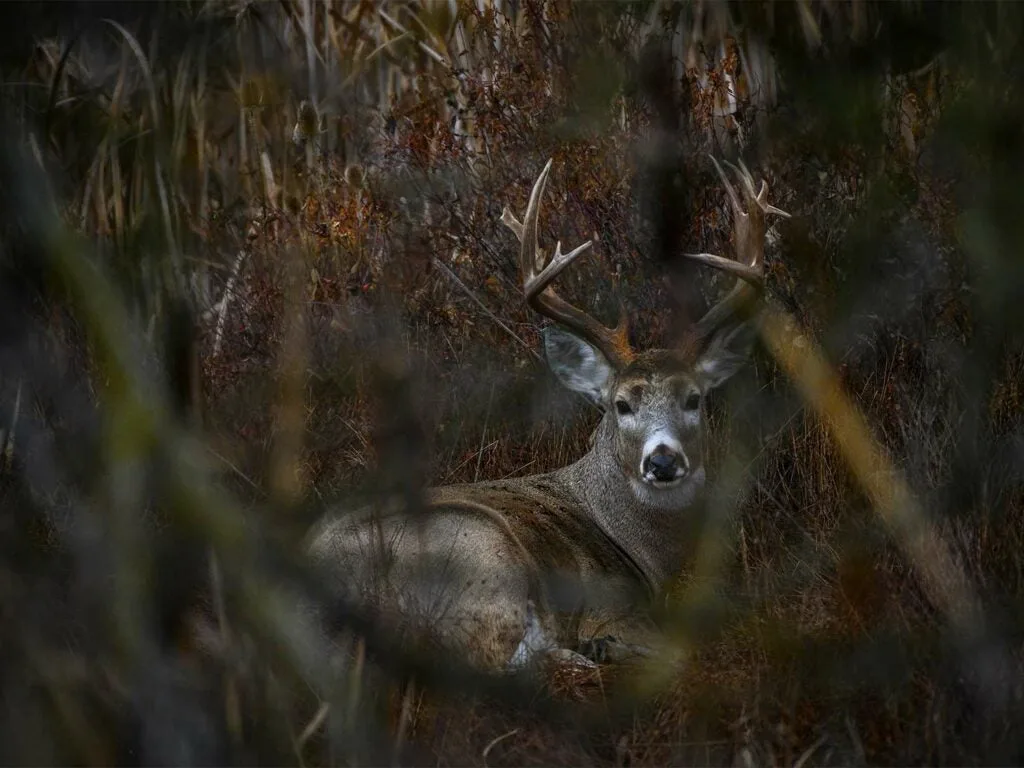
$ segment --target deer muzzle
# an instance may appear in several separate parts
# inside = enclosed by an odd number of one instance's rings
[[[663,439],[655,443],[650,449],[646,451],[641,464],[641,476],[644,481],[658,487],[666,487],[675,485],[683,480],[689,474],[690,464],[681,446],[675,440]]]

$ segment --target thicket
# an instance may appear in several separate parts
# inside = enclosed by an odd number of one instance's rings
[[[0,4],[0,449],[1,757],[6,763],[707,764],[1012,763],[1021,758],[1022,524],[1021,314],[1024,280],[1020,171],[1024,166],[1024,7],[1013,3],[758,3],[218,2]],[[744,161],[793,219],[774,225],[767,253],[772,310],[792,328],[766,337],[749,369],[713,404],[718,505],[670,602],[685,666],[625,690],[612,667],[590,675],[555,669],[540,693],[396,647],[356,610],[346,628],[363,639],[342,664],[296,611],[296,594],[317,595],[300,553],[301,536],[325,509],[439,484],[546,471],[583,453],[597,414],[557,387],[539,359],[539,318],[523,304],[514,237],[498,221],[505,204],[518,212],[546,159],[555,161],[542,223],[543,242],[595,240],[594,252],[559,279],[566,297],[609,319],[625,304],[638,345],[666,344],[723,286],[679,257],[684,251],[730,252],[728,206],[708,155]]]

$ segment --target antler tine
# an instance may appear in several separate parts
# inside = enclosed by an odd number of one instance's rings
[[[765,214],[773,214],[789,218],[790,214],[767,203],[768,187],[766,180],[762,180],[760,190],[756,191],[752,175],[741,160],[739,167],[725,161],[739,178],[746,204],[742,204],[736,190],[713,155],[711,159],[727,191],[733,211],[734,244],[738,258],[734,260],[707,253],[686,254],[687,257],[735,276],[738,280],[728,295],[713,307],[695,324],[694,332],[700,344],[705,344],[722,327],[746,316],[755,300],[760,297],[764,286],[764,269],[763,264],[765,227]]]
[[[511,229],[519,241],[521,242],[523,238],[523,225],[512,213],[510,209],[506,206],[503,210],[500,220],[510,229]]]
[[[744,181],[751,196],[757,203],[764,213],[768,213],[780,216],[784,218],[791,218],[791,214],[767,203],[768,186],[766,180],[762,179],[760,190],[754,195],[753,177],[741,159],[739,161],[739,168],[726,161],[735,172],[742,175]],[[718,171],[721,177],[725,178],[724,174],[719,167]]]
[[[722,169],[716,158],[712,155],[708,155],[725,187],[735,214],[743,214],[744,210],[736,193],[735,189]],[[745,176],[732,165],[729,161],[725,161],[740,177],[741,181],[749,183],[749,173]]]
[[[614,366],[622,367],[634,356],[628,342],[628,332],[624,315],[616,329],[608,329],[586,313],[573,306],[556,294],[551,283],[572,261],[592,247],[592,241],[588,240],[567,253],[562,253],[560,241],[556,243],[555,251],[550,261],[545,265],[543,253],[538,246],[538,223],[541,201],[552,163],[549,159],[534,184],[523,221],[518,221],[507,206],[503,211],[501,221],[512,230],[521,243],[520,266],[523,274],[524,292],[528,303],[535,311],[575,331],[598,348]]]

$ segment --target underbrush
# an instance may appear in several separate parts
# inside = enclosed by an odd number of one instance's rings
[[[1020,258],[1021,76],[1011,6],[981,12],[953,3],[929,19],[898,3],[864,6],[879,35],[865,43],[854,9],[779,10],[770,52],[760,6],[581,7],[529,2],[517,11],[467,3],[322,6],[199,3],[110,6],[108,18],[50,19],[4,59],[0,346],[1,503],[0,635],[6,707],[0,725],[5,762],[425,763],[457,765],[874,764],[1015,762],[1022,750],[1012,720],[1020,701],[1022,563]],[[820,354],[840,396],[818,401],[792,369],[767,337],[748,369],[710,404],[717,502],[664,606],[679,664],[653,669],[554,670],[529,690],[461,675],[457,661],[405,652],[353,613],[351,649],[332,661],[295,613],[296,592],[314,593],[298,553],[308,526],[328,509],[407,493],[414,488],[551,471],[583,455],[599,414],[560,388],[541,361],[538,318],[523,302],[514,236],[499,223],[505,204],[519,212],[544,161],[555,160],[540,232],[545,246],[595,240],[594,251],[560,277],[559,292],[604,318],[626,305],[637,346],[670,345],[681,325],[726,289],[721,280],[686,267],[683,251],[730,252],[728,206],[707,154],[743,159],[792,218],[770,232],[767,269],[773,311],[793,321],[804,354]],[[738,107],[723,110],[723,81],[739,90]],[[870,438],[861,445],[850,436],[862,417]]]

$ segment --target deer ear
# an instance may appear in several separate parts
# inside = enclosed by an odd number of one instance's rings
[[[744,323],[714,337],[695,365],[695,370],[702,380],[704,390],[709,391],[721,385],[739,371],[747,361],[753,346],[755,333],[751,324]]]
[[[560,381],[568,388],[583,395],[594,404],[602,406],[614,371],[613,367],[599,350],[586,341],[572,333],[555,326],[550,326],[543,331],[545,353],[549,367]]]

